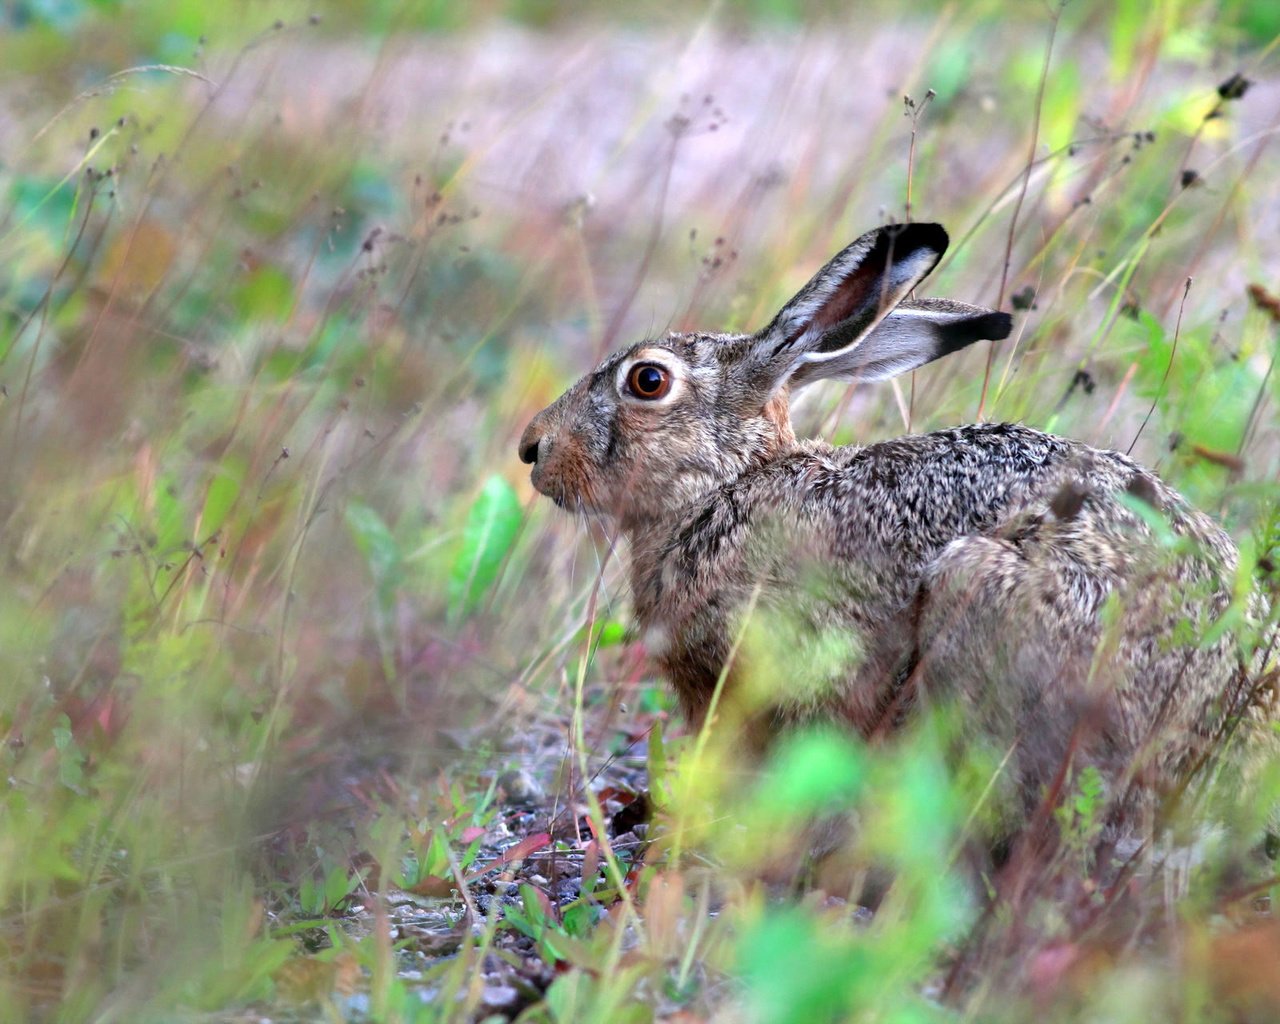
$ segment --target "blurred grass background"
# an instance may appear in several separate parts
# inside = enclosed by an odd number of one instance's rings
[[[590,0],[136,3],[119,0],[9,0],[0,6],[0,711],[6,769],[0,815],[0,1005],[9,1020],[352,1019],[700,1020],[961,1019],[1269,1020],[1280,1012],[1280,932],[1232,887],[1237,842],[1178,889],[1103,902],[1084,868],[1021,914],[1033,923],[1008,944],[955,954],[977,917],[954,856],[984,777],[949,778],[926,728],[891,752],[866,752],[829,737],[788,750],[759,784],[711,772],[711,754],[681,742],[664,692],[625,635],[625,588],[606,538],[534,498],[513,446],[525,421],[608,349],[668,329],[758,327],[831,252],[879,222],[910,215],[947,223],[954,243],[929,292],[1019,310],[1014,336],[874,390],[818,389],[798,411],[802,427],[844,443],[978,418],[1014,419],[1132,452],[1225,521],[1249,552],[1268,552],[1276,536],[1275,296],[1280,290],[1280,8],[1268,0],[1038,3],[804,4],[798,0],[621,6]],[[815,899],[768,902],[760,864],[793,856],[750,837],[802,830],[795,811],[862,800],[870,854],[895,864],[904,879],[870,927]],[[673,840],[642,869],[556,815],[603,828],[609,794],[583,784],[613,754],[609,787],[644,765]],[[510,923],[447,892],[476,860],[545,827],[575,873],[563,900],[555,873],[515,876]],[[519,767],[551,790],[547,820],[506,815],[497,779]],[[417,919],[400,920],[388,892],[418,889]],[[1071,834],[1090,838],[1087,791]],[[1257,824],[1256,804],[1217,813]]]

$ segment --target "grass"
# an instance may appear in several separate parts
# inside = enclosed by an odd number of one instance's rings
[[[748,328],[762,323],[825,257],[866,228],[905,210],[949,224],[954,243],[930,290],[1021,310],[1013,336],[874,390],[821,389],[799,410],[802,428],[845,443],[974,419],[1010,419],[1128,450],[1227,523],[1253,563],[1276,546],[1277,398],[1277,18],[1270,3],[931,4],[914,13],[768,2],[657,6],[644,20],[602,4],[157,5],[63,0],[5,7],[0,82],[0,653],[6,785],[0,798],[0,1004],[14,1020],[668,1020],[1270,1020],[1280,1009],[1268,870],[1249,856],[1278,773],[1261,768],[1257,794],[1216,789],[1186,827],[1223,820],[1199,863],[1106,887],[1093,861],[1097,780],[1077,779],[1059,820],[1064,851],[1020,898],[985,902],[966,860],[966,837],[988,809],[1001,751],[977,751],[957,770],[940,755],[963,722],[922,720],[896,744],[865,750],[834,734],[796,739],[760,775],[735,768],[719,737],[688,736],[626,630],[625,585],[606,537],[560,516],[532,493],[514,447],[523,424],[607,348],[670,327]],[[873,921],[817,891],[792,891],[813,815],[856,808],[845,893],[887,862],[898,878]]]

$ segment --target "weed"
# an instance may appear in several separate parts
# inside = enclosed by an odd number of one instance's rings
[[[989,848],[1010,818],[1006,751],[974,745],[962,709],[938,709],[889,744],[834,733],[793,737],[765,767],[743,762],[727,729],[688,735],[631,635],[614,538],[536,501],[514,451],[521,426],[606,348],[671,327],[757,327],[824,255],[884,218],[939,219],[953,229],[938,292],[1017,310],[1010,342],[957,356],[882,390],[814,389],[798,425],[841,443],[984,417],[1025,421],[1132,453],[1228,525],[1244,550],[1231,604],[1217,621],[1268,662],[1275,621],[1251,618],[1253,583],[1274,591],[1278,537],[1274,276],[1276,5],[1266,0],[892,6],[733,0],[708,13],[666,0],[631,11],[596,2],[226,4],[21,0],[0,9],[0,419],[0,757],[0,1007],[15,1021],[330,1019],[398,1021],[903,1020],[1271,1019],[1280,999],[1265,969],[1280,945],[1262,906],[1275,883],[1254,848],[1280,787],[1275,759],[1205,764],[1169,824],[1200,856],[1148,873],[1165,851],[1099,858],[1106,780],[1087,772],[1063,781],[1050,852]],[[792,648],[768,648],[771,679],[800,675]],[[809,672],[848,653],[833,636]]]

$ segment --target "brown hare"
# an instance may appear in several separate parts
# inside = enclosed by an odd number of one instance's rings
[[[972,733],[1004,752],[1014,799],[1032,807],[1068,771],[1092,765],[1103,774],[1111,817],[1176,789],[1248,701],[1248,677],[1230,632],[1210,632],[1230,603],[1238,556],[1230,537],[1154,475],[1124,455],[1014,424],[974,424],[870,444],[839,447],[794,436],[788,402],[799,389],[818,380],[878,380],[901,374],[982,339],[1002,339],[1011,331],[1010,315],[945,299],[906,298],[937,264],[949,241],[940,225],[921,223],[873,229],[840,252],[761,330],[753,334],[675,333],[615,353],[532,420],[518,444],[536,489],[567,510],[609,517],[628,541],[634,610],[644,643],[692,722],[701,723],[715,695],[721,709],[739,708],[753,741],[763,743],[788,721],[840,722],[869,738],[891,730],[922,700],[957,701]]]

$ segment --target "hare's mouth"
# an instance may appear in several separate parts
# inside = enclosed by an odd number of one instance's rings
[[[530,479],[535,490],[552,501],[558,507],[573,515],[583,518],[588,518],[602,514],[603,510],[587,473],[578,471],[576,466],[555,463],[546,465],[540,460],[533,468]]]
[[[583,516],[589,515],[592,510],[588,507],[581,494],[575,492],[571,493],[569,489],[562,481],[548,481],[535,472],[531,480],[534,487],[539,493],[548,498],[558,507],[572,514]]]
[[[589,519],[600,515],[601,511],[589,502],[583,495],[575,493],[571,494],[566,491],[561,491],[551,497],[557,506],[575,516],[584,519]]]

